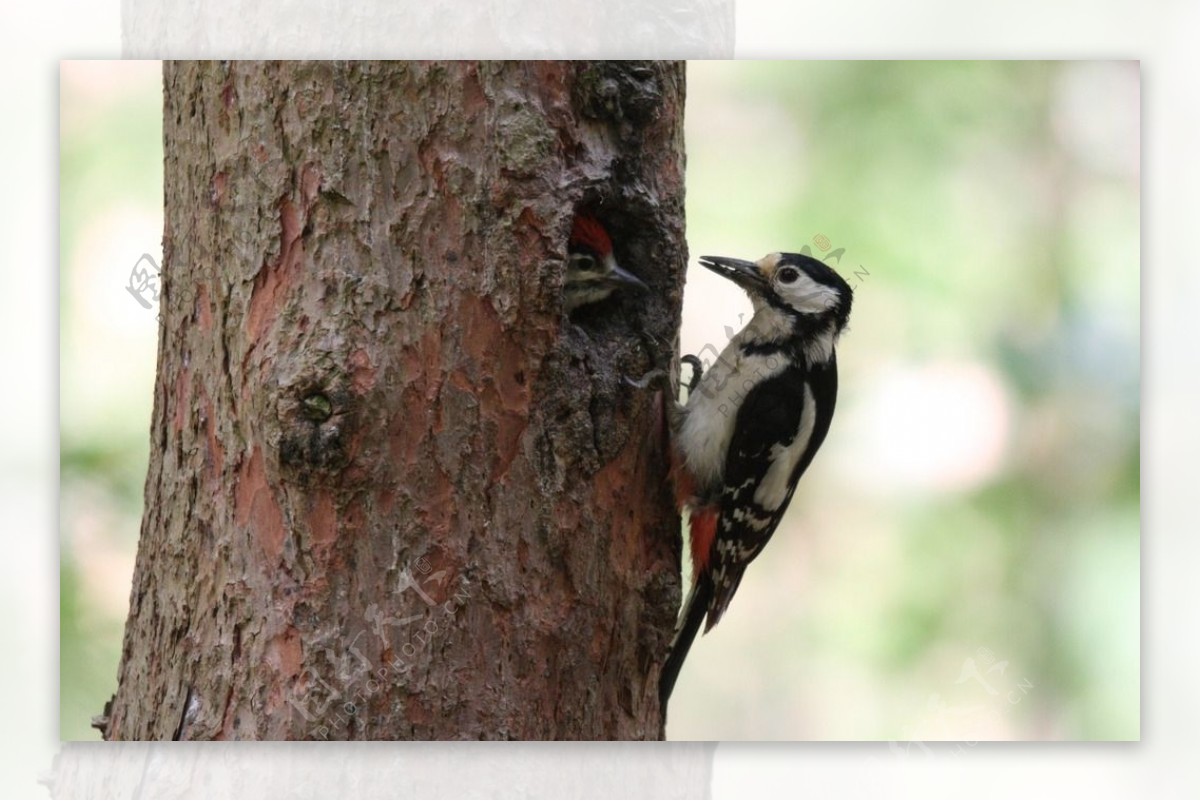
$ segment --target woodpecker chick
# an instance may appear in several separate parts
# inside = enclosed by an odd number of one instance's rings
[[[707,619],[706,632],[720,622],[750,563],[763,549],[780,522],[798,482],[826,437],[833,414],[837,393],[836,342],[848,323],[852,299],[852,288],[825,263],[799,253],[773,253],[755,262],[719,257],[701,257],[700,264],[735,283],[749,295],[754,313],[748,325],[734,336],[673,416],[672,470],[679,504],[689,513],[693,585],[660,679],[660,702],[665,708],[681,667],[701,623]]]
[[[616,292],[627,288],[641,292],[649,291],[646,284],[618,264],[613,253],[613,247],[609,235],[598,221],[589,216],[576,216],[568,244],[568,260],[564,285],[564,306],[568,316],[581,307],[604,301]]]

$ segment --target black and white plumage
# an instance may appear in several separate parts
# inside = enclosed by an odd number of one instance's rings
[[[828,433],[837,397],[836,343],[848,321],[852,299],[852,288],[827,264],[798,253],[774,253],[756,262],[702,256],[700,264],[733,281],[748,293],[754,308],[753,318],[728,344],[689,395],[674,427],[674,471],[678,500],[690,515],[693,586],[660,681],[660,701],[665,705],[699,626],[707,618],[706,632],[720,621],[752,560],[762,551],[779,524],[798,483]]]

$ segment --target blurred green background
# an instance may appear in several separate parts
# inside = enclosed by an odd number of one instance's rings
[[[756,258],[772,250],[807,250],[837,266],[857,292],[851,326],[840,347],[841,394],[833,428],[773,542],[750,570],[722,625],[698,641],[673,697],[668,735],[673,739],[894,740],[901,755],[948,748],[937,740],[1139,738],[1139,70],[1135,62],[692,62],[687,76],[688,236],[691,253]],[[139,523],[148,449],[157,324],[124,288],[143,252],[161,263],[161,84],[157,63],[64,62],[61,73],[61,738],[96,739],[88,724],[113,691]],[[749,302],[692,260],[685,302],[682,349],[712,354],[744,320]]]

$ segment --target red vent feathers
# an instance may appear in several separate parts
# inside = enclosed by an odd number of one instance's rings
[[[601,224],[593,218],[585,216],[577,216],[574,221],[569,243],[589,248],[601,256],[606,256],[612,252],[612,243],[607,233]]]

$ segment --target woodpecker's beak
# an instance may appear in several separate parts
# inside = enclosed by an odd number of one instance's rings
[[[758,265],[754,262],[724,257],[702,256],[699,261],[702,266],[730,280],[747,291],[760,295],[767,293],[769,289],[769,284],[762,274]]]
[[[608,275],[606,275],[606,280],[615,287],[626,287],[644,292],[648,292],[649,288],[643,281],[631,273],[625,270],[613,261],[609,265],[611,269]]]

